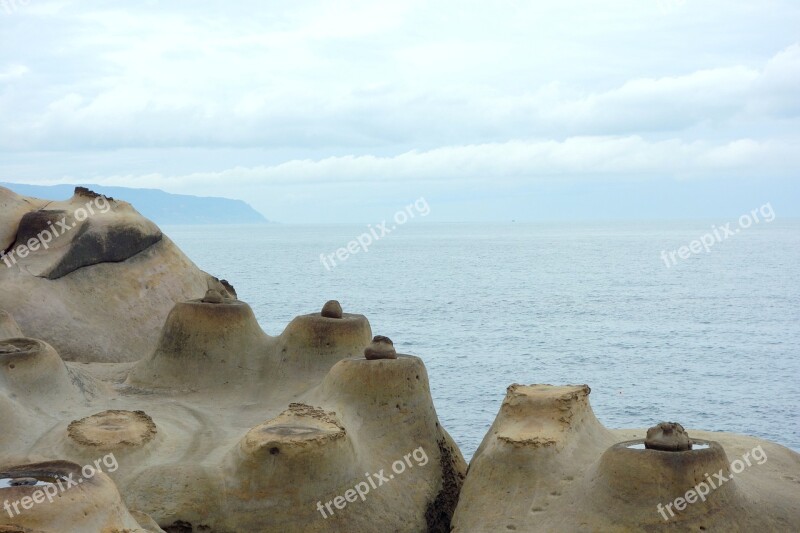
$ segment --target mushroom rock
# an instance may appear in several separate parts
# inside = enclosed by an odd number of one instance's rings
[[[32,531],[44,533],[62,533],[66,531],[104,532],[123,531],[134,533],[163,533],[162,528],[145,528],[135,519],[124,504],[114,483],[105,473],[94,469],[90,471],[74,463],[63,461],[50,461],[39,463],[0,467],[0,500],[17,504],[18,513],[14,510],[4,512],[1,521],[6,531]],[[23,500],[31,503],[27,505],[21,504]],[[144,522],[152,524],[151,519]]]
[[[450,521],[466,471],[466,464],[459,450],[447,432],[441,427],[431,398],[427,372],[421,358],[400,354],[397,358],[371,361],[363,357],[348,358],[336,363],[310,399],[313,403],[329,406],[339,414],[344,427],[358,428],[357,435],[350,434],[358,450],[368,449],[370,457],[381,457],[387,466],[409,452],[409,448],[425,450],[434,468],[420,468],[427,478],[420,487],[421,493],[412,495],[418,504],[425,503],[425,516],[413,515],[402,520],[410,531],[449,531]],[[397,516],[397,506],[388,501],[384,503],[390,516]],[[396,527],[397,521],[388,521],[386,528]]]
[[[390,359],[396,359],[397,355],[392,341],[387,337],[378,335],[374,337],[370,345],[365,348],[364,355],[367,360]]]
[[[0,340],[12,338],[16,338],[24,336],[13,317],[7,312],[1,309],[0,310]]]
[[[366,317],[358,314],[342,313],[341,318],[335,319],[323,316],[321,312],[298,316],[293,319],[278,338],[276,351],[283,372],[291,372],[297,379],[305,373],[309,379],[320,380],[333,365],[344,358],[357,356],[362,354],[365,346],[369,344],[372,334],[370,325]]]
[[[248,304],[237,300],[223,300],[212,303],[201,299],[176,304],[167,318],[158,345],[152,354],[139,362],[132,368],[127,380],[128,384],[139,387],[185,389],[228,388],[229,384],[258,383],[272,370],[267,356],[269,339],[258,324],[252,310]]]
[[[262,530],[265,510],[269,508],[270,531],[324,531],[327,524],[316,508],[316,501],[328,494],[337,494],[344,487],[351,488],[363,475],[357,460],[354,445],[335,413],[301,403],[291,403],[289,408],[276,417],[250,429],[229,454],[229,478],[224,499],[229,517],[221,516],[220,530],[243,531]],[[253,500],[261,495],[265,496],[259,503]]]
[[[800,456],[784,447],[751,437],[693,430],[691,442],[680,423],[663,423],[648,430],[646,439],[642,430],[607,430],[596,420],[588,403],[589,387],[511,386],[495,421],[472,460],[453,520],[454,533],[478,531],[579,531],[583,530],[614,531],[793,530],[800,522],[800,498],[794,486],[800,478]],[[716,474],[727,480],[712,488],[709,483],[719,481]],[[649,447],[654,444],[668,450]]]
[[[88,362],[136,362],[155,348],[163,322],[175,303],[203,296],[211,277],[197,268],[154,224],[142,216],[128,203],[107,198],[79,188],[71,199],[59,202],[49,202],[20,196],[0,187],[0,239],[4,239],[0,281],[0,307],[11,313],[24,331],[53,345],[66,360]]]
[[[342,305],[336,300],[331,300],[325,303],[321,311],[321,316],[328,318],[341,319],[343,314]]]

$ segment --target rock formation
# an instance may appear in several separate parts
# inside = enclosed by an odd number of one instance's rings
[[[454,532],[543,531],[795,531],[800,523],[800,455],[786,448],[760,439],[730,434],[691,431],[693,448],[680,423],[662,423],[646,432],[638,430],[607,430],[595,417],[588,402],[589,386],[511,385],[495,421],[472,460],[453,521]],[[652,448],[653,443],[670,451]]]
[[[175,303],[203,296],[212,278],[198,269],[153,223],[139,215],[130,204],[101,196],[79,187],[70,200],[53,202],[20,196],[0,186],[0,308],[12,314],[22,329],[51,344],[65,360],[88,362],[134,362],[152,352],[165,319]],[[3,332],[4,319],[0,316],[0,336]]]
[[[0,309],[0,340],[18,337],[22,337],[23,335],[21,330],[12,316],[4,310]]]
[[[666,451],[683,451],[692,449],[692,442],[682,425],[672,422],[662,422],[655,426],[648,429],[644,443],[645,448]]]
[[[446,533],[568,531],[797,531],[800,525],[800,455],[779,445],[744,436],[684,429],[679,423],[663,422],[647,430],[607,430],[589,407],[589,386],[512,385],[494,422],[467,469],[460,451],[441,425],[433,405],[426,368],[419,357],[398,353],[389,337],[375,336],[365,315],[345,313],[337,300],[328,301],[319,312],[295,317],[278,337],[267,336],[231,284],[201,272],[152,224],[126,204],[79,188],[69,201],[55,202],[24,198],[0,188],[0,289],[0,498],[0,532],[141,532],[321,532],[372,533],[378,531]]]
[[[141,513],[129,512],[113,482],[105,473],[99,472],[89,477],[85,476],[81,466],[67,461],[50,461],[4,468],[0,467],[0,486],[0,490],[7,506],[0,521],[0,532],[33,533],[58,532],[91,532],[164,533],[149,517]]]
[[[259,327],[249,306],[216,287],[207,290],[216,296],[177,303],[168,316],[155,350],[135,364],[115,363],[87,365],[62,361],[52,346],[33,339],[10,339],[0,345],[0,415],[17,429],[0,448],[0,470],[24,469],[25,464],[56,460],[87,466],[112,453],[120,468],[108,472],[128,509],[111,502],[116,527],[131,527],[130,515],[150,531],[155,522],[166,531],[301,531],[306,532],[447,531],[467,467],[457,447],[440,424],[431,399],[426,369],[419,357],[403,355],[371,362],[361,355],[372,337],[368,320],[361,315],[343,313],[341,318],[322,317],[321,312],[297,317],[278,338],[266,335]],[[8,521],[12,524],[54,532],[50,515],[35,507]],[[86,524],[113,522],[99,513]]]
[[[389,359],[396,359],[397,355],[392,341],[388,337],[382,336],[375,336],[369,346],[366,347],[364,351],[365,358],[368,360]]]
[[[324,304],[321,312],[321,316],[328,318],[333,318],[338,319],[342,318],[343,312],[342,308],[339,302],[335,300],[330,300]]]

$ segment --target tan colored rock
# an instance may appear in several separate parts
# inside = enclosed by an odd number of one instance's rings
[[[206,294],[202,300],[203,303],[221,304],[224,300],[222,294],[218,291],[213,289],[209,289]]]
[[[250,306],[241,301],[228,301],[208,304],[205,300],[178,303],[168,317],[156,350],[133,367],[127,381],[129,385],[179,390],[228,389],[235,384],[241,386],[243,382],[252,383],[263,383],[265,375],[270,371],[269,358],[265,357],[269,340],[259,326]]]
[[[80,465],[64,461],[45,462],[12,466],[0,466],[0,499],[8,505],[0,520],[0,531],[11,531],[51,533],[77,532],[130,533],[163,533],[162,528],[144,528],[128,511],[111,479],[101,471],[85,476]]]
[[[682,425],[672,422],[663,422],[648,429],[645,441],[644,442],[645,448],[666,451],[683,451],[692,449],[692,442]]]
[[[691,430],[695,449],[665,451],[645,448],[644,430],[607,430],[595,417],[588,402],[588,386],[511,385],[495,421],[472,460],[453,521],[454,533],[512,531],[587,531],[620,532],[657,531],[793,531],[800,523],[800,496],[796,488],[800,477],[800,455],[779,445],[751,437]],[[650,432],[652,439],[663,440],[665,428],[672,432],[665,444],[685,447],[685,436],[676,425],[667,424]],[[705,492],[706,484],[718,474],[727,479],[699,499],[697,489]]]
[[[328,318],[340,319],[343,315],[343,311],[340,303],[336,300],[331,300],[325,303],[321,311],[321,316]]]
[[[1,309],[0,310],[0,340],[19,337],[23,337],[22,332],[11,314]]]
[[[17,401],[29,406],[48,410],[63,403],[84,402],[101,391],[102,385],[79,371],[68,368],[53,348],[45,342],[27,338],[17,338],[0,341],[0,389]]]
[[[360,356],[372,337],[371,327],[366,317],[358,314],[343,313],[341,319],[332,319],[321,316],[321,312],[298,316],[294,318],[277,339],[276,354],[280,363],[279,372],[296,380],[306,376],[311,382],[316,383],[336,363],[344,358]]]
[[[9,253],[0,258],[0,307],[10,313],[25,333],[48,342],[67,360],[115,362],[136,361],[153,351],[166,317],[176,302],[203,297],[212,278],[198,269],[153,223],[143,217],[128,203],[110,199],[79,188],[70,200],[52,202],[22,197],[0,186],[0,241]]]
[[[7,250],[15,241],[20,220],[27,213],[42,208],[48,204],[46,200],[24,197],[15,193],[9,189],[0,186],[0,250]]]
[[[391,340],[387,337],[378,335],[374,337],[370,345],[365,348],[364,355],[367,360],[390,359],[397,359],[397,353]]]
[[[143,446],[152,440],[157,433],[157,428],[151,417],[142,411],[107,410],[70,423],[67,428],[68,435],[76,444],[102,451],[106,451]]]
[[[361,355],[372,337],[368,320],[361,315],[346,314],[340,319],[325,318],[318,313],[297,317],[279,337],[270,337],[260,329],[247,303],[224,298],[222,304],[194,300],[176,304],[166,321],[157,348],[138,363],[87,364],[61,363],[51,346],[13,341],[13,347],[38,353],[45,365],[32,365],[26,383],[39,383],[32,395],[47,387],[53,391],[33,406],[26,395],[18,404],[11,398],[23,391],[0,379],[0,414],[17,432],[0,440],[0,462],[17,464],[58,458],[89,465],[103,454],[114,453],[120,468],[110,473],[129,509],[139,509],[167,531],[189,525],[199,531],[329,532],[370,533],[377,530],[447,531],[466,469],[462,455],[438,421],[432,401],[425,366],[418,357],[402,356],[395,360],[368,361]],[[365,496],[353,500],[357,486]]]

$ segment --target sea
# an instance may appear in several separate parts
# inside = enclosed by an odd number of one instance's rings
[[[645,428],[662,421],[676,421],[688,428],[749,434],[800,450],[800,220],[774,219],[736,229],[695,254],[690,243],[721,228],[718,220],[545,223],[432,223],[418,217],[382,236],[373,225],[330,225],[166,226],[162,228],[201,269],[233,283],[241,300],[249,302],[265,332],[277,336],[295,316],[318,311],[327,300],[338,299],[346,312],[367,315],[374,333],[391,337],[399,353],[421,356],[427,367],[433,400],[440,420],[469,461],[492,423],[510,384],[588,384],[591,388],[590,402],[599,420],[609,428]],[[374,242],[341,260],[334,253],[369,232]]]

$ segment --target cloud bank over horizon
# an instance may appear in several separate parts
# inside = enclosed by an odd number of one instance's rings
[[[559,212],[582,218],[597,216],[714,216],[740,209],[746,202],[784,201],[783,214],[800,216],[800,35],[800,5],[786,0],[764,6],[670,0],[597,3],[575,0],[550,6],[512,0],[493,7],[472,1],[430,3],[403,0],[387,6],[365,1],[277,3],[239,2],[235,8],[211,2],[147,2],[122,9],[99,1],[33,0],[0,16],[0,181],[45,184],[76,182],[164,189],[170,192],[234,197],[248,201],[270,218],[290,222],[338,222],[370,220],[381,210],[427,194],[432,204],[432,220],[495,220],[537,218],[528,208],[561,201],[543,214]],[[693,198],[723,187],[726,193],[702,205]],[[590,190],[601,208],[575,198]],[[651,204],[648,209],[632,209],[632,200]]]

